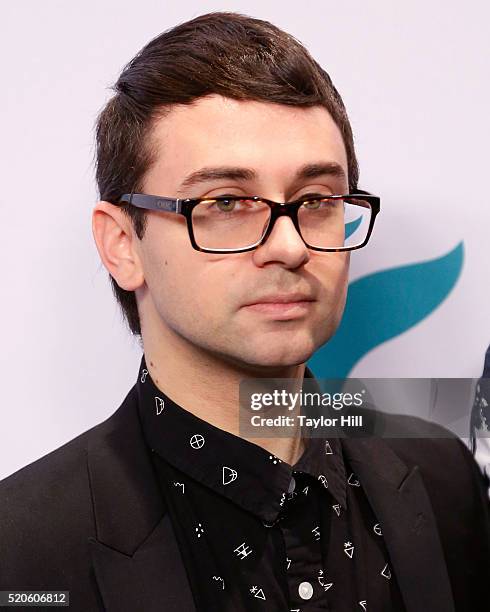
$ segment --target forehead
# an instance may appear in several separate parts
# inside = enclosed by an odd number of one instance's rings
[[[151,182],[165,183],[169,188],[176,186],[183,176],[203,166],[243,166],[256,168],[259,174],[267,177],[295,172],[297,168],[309,162],[332,161],[339,163],[347,173],[347,161],[344,143],[339,129],[326,109],[321,106],[305,108],[265,102],[236,100],[213,95],[196,100],[192,105],[178,105],[173,107],[167,115],[156,120],[151,137],[157,152],[156,161],[148,177]]]

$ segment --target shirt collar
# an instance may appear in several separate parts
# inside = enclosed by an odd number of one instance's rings
[[[225,496],[267,522],[275,521],[281,509],[281,501],[289,486],[293,471],[303,471],[320,480],[341,506],[346,507],[346,478],[341,446],[339,438],[307,438],[305,451],[294,466],[287,464],[259,445],[219,428],[200,418],[177,404],[156,386],[147,368],[143,353],[136,384],[138,396],[138,409],[146,443],[166,461],[221,495]],[[310,370],[306,367],[305,378],[315,378]]]

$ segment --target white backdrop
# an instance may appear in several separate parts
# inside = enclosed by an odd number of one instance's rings
[[[487,2],[358,0],[343,3],[326,0],[295,2],[252,0],[226,3],[197,1],[163,2],[141,0],[137,3],[91,0],[73,2],[34,0],[4,3],[1,10],[2,93],[0,97],[2,128],[0,209],[2,220],[2,285],[1,316],[5,344],[0,356],[2,394],[1,411],[0,479],[39,457],[109,416],[118,406],[135,380],[141,351],[123,325],[92,238],[91,213],[96,197],[93,169],[93,124],[123,66],[149,39],[177,23],[212,10],[234,10],[271,21],[300,39],[329,73],[343,97],[353,126],[361,172],[360,186],[382,196],[382,209],[371,245],[352,255],[351,281],[385,269],[440,257],[464,241],[464,266],[460,279],[442,304],[411,329],[377,346],[358,362],[351,374],[360,377],[479,377],[484,351],[490,340],[489,228],[490,218],[489,197],[482,192],[488,174],[490,45],[488,34],[490,6]]]

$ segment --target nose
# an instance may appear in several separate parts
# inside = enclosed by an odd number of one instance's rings
[[[288,215],[281,215],[275,221],[267,240],[253,251],[254,260],[257,266],[261,267],[272,262],[278,263],[289,268],[296,268],[308,262],[310,258],[310,252],[294,225],[293,221]]]

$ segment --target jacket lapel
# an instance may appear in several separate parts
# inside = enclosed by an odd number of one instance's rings
[[[408,468],[383,439],[371,437],[367,438],[346,438],[341,440],[347,458],[362,486],[380,524],[396,577],[408,612],[419,612],[423,610],[440,610],[446,612],[454,612],[454,604],[444,556],[432,507],[418,467]]]
[[[95,577],[106,612],[119,612],[126,609],[130,610],[195,612],[195,607],[188,579],[168,514],[165,508],[138,419],[136,390],[133,386],[117,411],[97,427],[97,432],[89,438],[87,458],[97,536],[89,538],[89,545]]]

